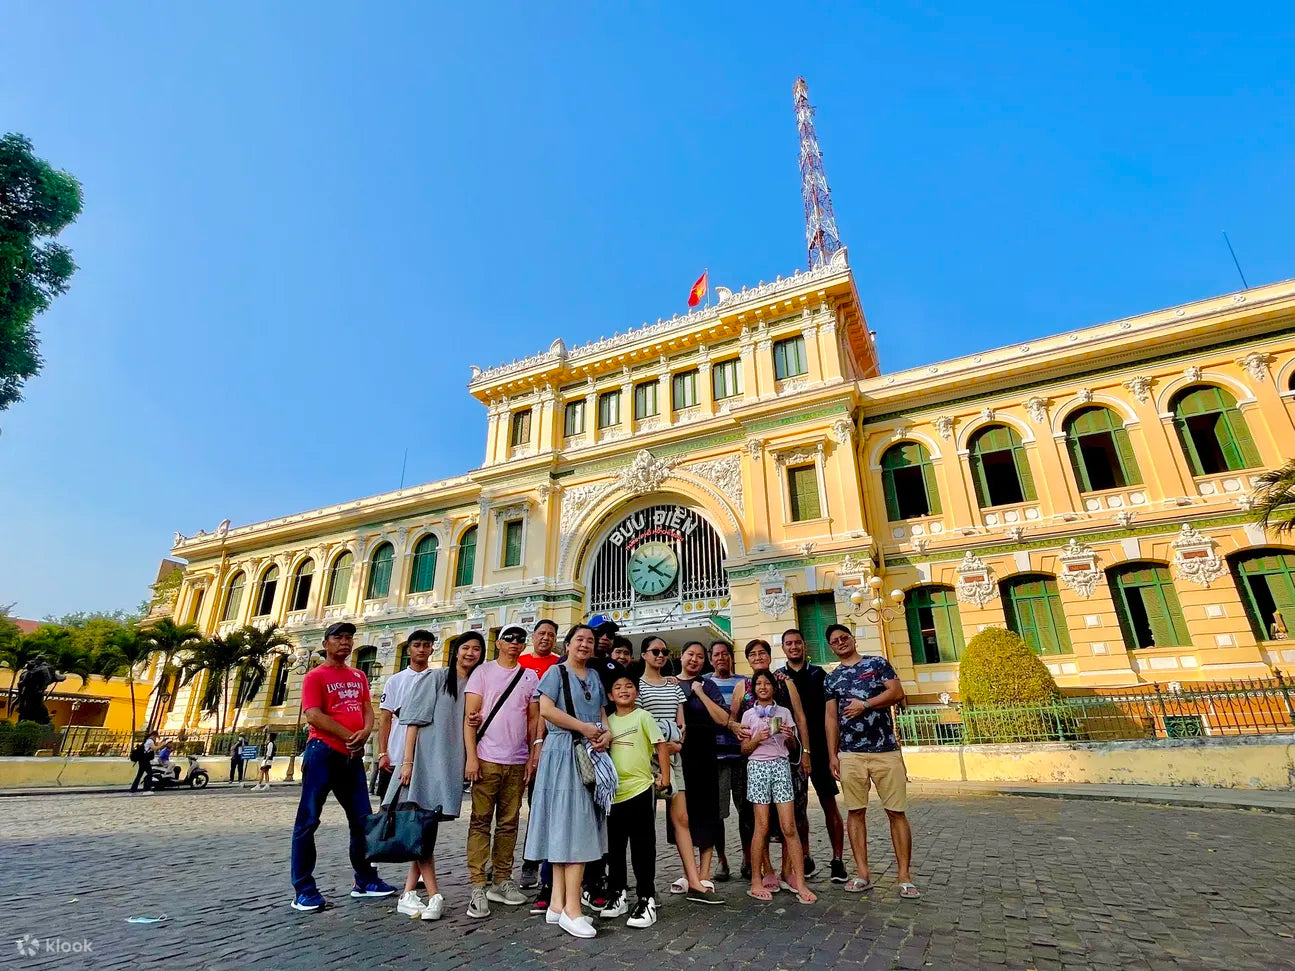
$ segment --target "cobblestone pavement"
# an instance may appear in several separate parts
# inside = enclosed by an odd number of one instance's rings
[[[201,793],[24,797],[3,800],[0,833],[0,968],[439,968],[476,967],[547,968],[818,968],[1251,969],[1295,968],[1295,834],[1289,818],[1270,814],[991,796],[924,796],[914,803],[915,875],[925,895],[919,903],[899,900],[883,814],[876,808],[871,846],[877,889],[852,896],[823,879],[814,882],[821,902],[802,907],[784,893],[767,905],[748,900],[739,881],[720,885],[728,904],[710,908],[668,898],[655,927],[639,931],[605,920],[595,941],[578,941],[524,913],[497,905],[489,921],[466,918],[465,819],[443,827],[441,841],[447,916],[434,924],[394,916],[394,900],[350,900],[343,817],[330,801],[320,833],[320,888],[335,906],[319,915],[292,912],[286,867],[296,791],[264,795],[216,790]],[[660,886],[666,886],[679,867],[661,838]],[[814,855],[827,863],[821,817],[812,814]],[[127,916],[165,914],[171,919],[156,925],[128,925]],[[42,953],[20,955],[16,942],[29,934]],[[403,867],[387,865],[383,876],[396,883]],[[65,953],[48,953],[48,938],[57,938]],[[90,953],[67,953],[86,940]]]

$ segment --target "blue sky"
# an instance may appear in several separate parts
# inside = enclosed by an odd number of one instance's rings
[[[40,321],[47,369],[0,419],[0,598],[22,616],[134,606],[144,595],[174,532],[244,523],[397,487],[405,448],[411,483],[475,468],[483,456],[484,410],[465,393],[469,364],[488,365],[543,349],[557,336],[576,343],[679,311],[701,267],[720,285],[738,286],[788,273],[805,262],[791,88],[797,73],[808,78],[842,234],[887,370],[1136,313],[1240,287],[1220,234],[1227,229],[1251,284],[1294,276],[1295,16],[1285,4],[1247,11],[1186,1],[1155,15],[1128,4],[1000,4],[970,15],[958,4],[693,5],[329,3],[13,4],[0,43],[0,130],[18,130],[85,185],[85,214],[65,236],[80,266],[69,292]]]

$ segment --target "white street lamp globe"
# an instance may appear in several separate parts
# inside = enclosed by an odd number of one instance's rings
[[[862,589],[855,589],[850,595],[850,602],[856,607],[862,606],[862,605],[866,600],[866,596]]]

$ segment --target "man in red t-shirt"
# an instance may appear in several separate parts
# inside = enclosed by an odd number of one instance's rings
[[[331,789],[347,816],[350,834],[350,859],[356,877],[351,897],[386,897],[397,891],[381,880],[371,863],[367,862],[364,823],[371,811],[362,759],[363,749],[375,723],[366,676],[345,663],[352,651],[355,626],[347,621],[329,625],[324,637],[325,662],[304,676],[302,688],[302,709],[309,726],[309,737],[302,759],[302,789],[292,840],[291,873],[296,895],[292,905],[297,910],[311,912],[324,908],[324,900],[317,888],[313,875],[316,853],[314,834],[318,828],[324,803]]]

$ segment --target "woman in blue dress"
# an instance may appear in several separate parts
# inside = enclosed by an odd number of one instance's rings
[[[580,779],[574,748],[588,740],[596,750],[605,751],[611,742],[604,711],[606,700],[598,673],[586,667],[594,652],[595,636],[591,627],[579,623],[566,634],[566,661],[550,668],[540,681],[538,692],[541,717],[545,719],[547,730],[539,761],[525,847],[525,859],[549,860],[553,871],[552,893],[545,919],[578,938],[594,938],[596,931],[581,909],[581,886],[586,863],[601,859],[607,850],[606,818]]]

